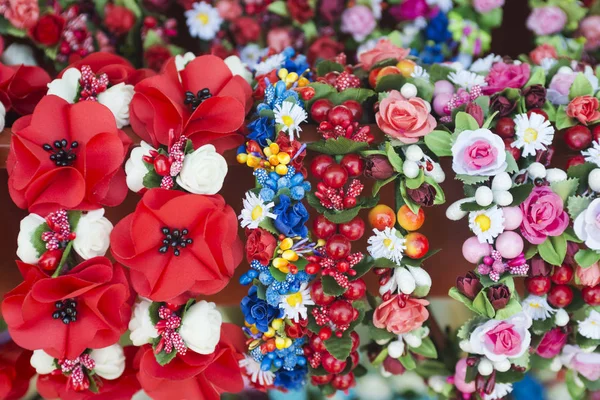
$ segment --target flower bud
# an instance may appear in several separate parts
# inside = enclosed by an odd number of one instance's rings
[[[365,169],[364,173],[366,177],[371,178],[378,180],[384,180],[389,178],[394,175],[395,172],[392,166],[386,157],[382,155],[374,155],[366,159],[365,165]]]
[[[404,351],[404,344],[402,340],[392,341],[388,346],[388,355],[393,358],[397,358],[401,357]]]
[[[494,370],[494,368],[492,364],[488,359],[484,357],[480,361],[478,365],[478,372],[483,376],[489,376]]]

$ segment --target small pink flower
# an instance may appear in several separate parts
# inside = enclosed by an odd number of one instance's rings
[[[242,8],[238,1],[232,0],[221,0],[216,3],[216,7],[219,14],[224,20],[228,21],[232,21],[241,16],[242,12]]]
[[[574,98],[567,106],[566,111],[567,116],[577,119],[581,124],[588,125],[588,123],[592,123],[600,119],[600,111],[598,111],[600,104],[597,98],[587,95],[585,96],[579,96]]]
[[[520,312],[505,320],[490,320],[479,326],[472,332],[469,341],[473,353],[484,355],[493,362],[505,361],[508,358],[517,358],[523,355],[529,348],[531,341],[531,335],[528,329],[532,325],[532,320],[525,313]]]
[[[276,52],[281,52],[287,47],[291,46],[292,42],[291,33],[289,29],[282,27],[277,27],[270,30],[267,35],[267,43],[269,48]]]
[[[566,14],[559,6],[547,6],[545,7],[538,7],[533,9],[526,22],[527,28],[534,32],[536,35],[541,36],[550,35],[562,31],[568,19]]]
[[[36,23],[39,17],[39,8],[37,0],[8,0],[7,8],[3,16],[15,27],[19,29],[27,29],[33,27]]]
[[[429,303],[427,300],[421,299],[408,298],[404,301],[399,295],[395,295],[388,300],[379,305],[375,311],[373,317],[374,326],[381,329],[385,329],[395,334],[402,334],[410,332],[422,326],[423,322],[428,319],[429,313],[426,307]]]
[[[546,240],[548,236],[560,236],[569,224],[569,216],[564,210],[564,205],[562,199],[547,186],[536,186],[527,199],[522,203],[520,207],[523,213],[523,220],[521,224],[521,232],[523,237],[531,243],[536,245],[540,244]]]
[[[474,0],[473,2],[473,6],[476,11],[480,13],[486,13],[503,6],[505,2],[505,0]]]
[[[452,168],[458,174],[485,176],[492,176],[498,174],[506,169],[506,155],[504,143],[500,137],[487,129],[479,129],[474,131],[467,130],[460,133],[451,149],[453,158]]]
[[[558,55],[556,49],[552,45],[545,43],[537,47],[532,51],[531,51],[529,55],[532,61],[537,65],[541,65],[542,61],[547,58],[553,59],[557,59]]]
[[[592,287],[600,284],[600,268],[597,262],[587,268],[583,268],[577,265],[576,272],[577,277],[580,283],[585,286],[590,286]]]
[[[530,68],[529,64],[507,64],[503,62],[497,62],[492,67],[488,75],[485,79],[488,85],[482,89],[487,96],[501,91],[507,88],[522,88],[528,80],[530,76]]]
[[[355,41],[361,42],[372,32],[376,25],[376,20],[370,8],[363,5],[356,5],[356,6],[345,9],[341,17],[341,31],[352,35]]]
[[[571,345],[565,345],[560,358],[563,365],[573,369],[590,381],[595,381],[600,379],[600,353],[591,353],[583,350],[577,346]]]
[[[388,96],[380,102],[379,109],[376,115],[376,121],[380,129],[393,138],[399,140],[404,143],[415,143],[422,137],[433,131],[437,124],[436,120],[430,113],[430,107],[428,103],[421,98],[415,97],[408,100],[403,97],[398,91],[392,90]]]
[[[381,61],[388,59],[395,59],[399,61],[405,58],[410,53],[410,49],[404,49],[393,44],[387,39],[380,39],[374,48],[359,55],[360,62],[364,70],[370,70],[372,66]]]
[[[560,353],[563,347],[567,343],[568,335],[560,328],[553,328],[544,334],[537,348],[537,353],[540,357],[549,359],[554,357]]]
[[[581,34],[586,38],[585,49],[589,51],[596,50],[600,45],[600,15],[594,15],[585,18],[581,22],[579,28]]]
[[[561,95],[565,96],[569,94],[570,87],[571,87],[577,75],[573,73],[568,73],[558,72],[553,78],[550,83],[549,89],[553,90],[557,92]]]

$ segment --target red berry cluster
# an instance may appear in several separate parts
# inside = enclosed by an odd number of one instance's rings
[[[317,82],[329,84],[329,85],[334,87],[339,93],[349,88],[358,88],[362,85],[360,79],[348,71],[339,72],[333,71],[326,74],[322,77],[317,78]]]
[[[600,125],[597,125],[591,129],[583,125],[577,125],[564,130],[564,140],[568,148],[574,151],[579,152],[590,147],[593,141],[597,141],[600,140]],[[567,163],[567,169],[571,166],[585,163],[585,158],[580,154],[570,157]]]
[[[359,180],[355,178],[361,175],[364,169],[364,163],[361,157],[356,154],[347,154],[341,160],[339,164],[330,155],[320,155],[316,157],[311,164],[311,171],[314,176],[322,180],[317,185],[317,190],[314,194],[325,208],[335,210],[340,210],[352,208],[357,205],[357,198],[362,192],[364,186]],[[354,178],[349,182],[349,176]]]
[[[315,122],[319,123],[318,132],[326,139],[334,139],[342,137],[355,141],[371,143],[374,139],[369,126],[361,126],[359,123],[363,114],[363,108],[361,104],[354,100],[348,100],[340,105],[334,105],[329,99],[318,99],[311,105],[311,117]]]
[[[353,331],[350,336],[352,341],[352,347],[349,359],[351,363],[351,368],[350,372],[344,373],[348,364],[348,360],[339,360],[329,353],[325,347],[324,340],[325,335],[314,335],[310,338],[309,343],[304,349],[305,355],[314,369],[321,367],[328,373],[323,375],[313,375],[311,378],[312,385],[319,386],[330,384],[337,390],[347,390],[355,385],[355,378],[352,370],[358,365],[359,359],[359,355],[357,350],[360,343],[359,335]]]
[[[529,277],[525,280],[527,290],[531,294],[538,296],[547,295],[547,299],[550,304],[555,307],[562,308],[566,307],[572,302],[574,294],[569,284],[572,280],[574,273],[573,267],[565,263],[560,266],[555,266],[550,275],[543,275],[543,272],[535,276]],[[600,292],[599,299],[600,301]]]

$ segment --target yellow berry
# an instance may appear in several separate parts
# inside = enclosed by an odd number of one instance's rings
[[[259,166],[261,161],[258,157],[251,155],[249,155],[247,159],[246,164],[250,167],[254,168]]]
[[[283,258],[278,257],[273,260],[273,266],[279,270],[286,273],[289,271],[288,265],[288,261]]]
[[[275,340],[276,348],[279,350],[281,350],[285,348],[285,338],[279,337],[278,336]]]
[[[406,59],[399,61],[396,66],[400,71],[401,75],[405,77],[410,77],[414,70],[416,66],[416,63],[411,60],[407,59]]]
[[[239,153],[236,157],[238,163],[243,164],[245,164],[247,161],[248,155],[245,153]]]
[[[289,238],[285,238],[285,239],[281,241],[280,245],[280,249],[282,250],[286,250],[290,249],[293,245],[293,239]]]
[[[285,341],[284,348],[287,348],[291,346],[292,344],[292,340],[289,338],[285,338]]]
[[[270,327],[263,335],[269,338],[274,337],[276,332],[275,329],[274,329]]]
[[[286,78],[288,74],[288,70],[285,68],[281,68],[278,72],[277,74],[280,79],[282,80],[286,79]]]
[[[298,85],[299,87],[303,87],[307,86],[310,82],[307,78],[303,77],[299,77],[301,78],[298,81]]]
[[[291,261],[293,262],[298,260],[298,256],[296,252],[292,250],[285,250],[282,255],[283,258],[289,261]]]
[[[260,345],[260,340],[258,339],[254,340],[249,344],[249,350],[253,350],[254,349]]]
[[[274,166],[276,166],[280,164],[279,160],[278,159],[277,155],[271,155],[269,158],[269,163]]]
[[[270,148],[269,147],[265,147],[263,150],[264,155],[268,158],[269,157],[272,155],[272,152]]]
[[[282,176],[287,174],[288,170],[287,166],[283,164],[280,164],[276,166],[275,170],[278,175],[282,175]]]
[[[281,152],[277,154],[277,158],[278,158],[280,164],[287,164],[290,162],[291,158],[288,153],[284,152]]]
[[[278,154],[280,150],[279,147],[280,146],[276,143],[272,143],[269,145],[270,151],[271,149],[272,154]]]
[[[279,318],[278,319],[274,319],[271,324],[271,327],[276,330],[279,330],[283,325],[283,320]]]
[[[323,239],[319,239],[317,242],[317,247],[323,247],[326,243],[327,242]]]

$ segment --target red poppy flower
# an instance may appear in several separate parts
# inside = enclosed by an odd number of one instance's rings
[[[22,65],[16,66],[8,66],[0,64],[0,100],[4,105],[7,111],[11,109],[21,115],[26,115],[31,114],[36,106],[47,91],[47,85],[51,80],[49,74],[42,68],[35,66],[26,66]]]
[[[243,358],[245,338],[240,328],[232,324],[222,324],[220,341],[214,353],[207,355],[202,355],[189,350],[184,356],[178,356],[163,367],[157,363],[151,346],[144,346],[141,350],[142,354],[138,376],[139,381],[144,391],[154,400],[174,399],[219,400],[222,393],[237,393],[245,387],[238,361]]]
[[[52,279],[37,266],[16,261],[24,279],[22,283],[6,295],[2,304],[2,312],[13,340],[20,346],[30,350],[41,349],[53,357],[73,359],[80,355],[86,348],[102,348],[116,343],[127,328],[131,313],[130,287],[123,268],[117,264],[113,265],[110,260],[104,257],[97,257],[85,261],[75,267],[66,274]],[[66,308],[75,309],[76,315]]]
[[[31,378],[35,373],[34,369],[30,364],[30,359],[33,352],[20,348],[12,340],[0,345],[0,399],[7,400],[14,400],[21,399],[25,394],[29,388],[29,382]]]
[[[9,177],[9,191],[12,199],[18,206],[39,214],[44,214],[61,208],[85,210],[96,209],[102,205],[115,206],[123,201],[127,193],[126,179],[122,165],[132,140],[122,131],[117,129],[114,117],[108,108],[98,103],[89,101],[71,104],[56,96],[51,95],[43,98],[32,115],[21,118],[14,123],[10,151],[7,162]]]
[[[111,234],[111,250],[115,259],[129,268],[132,285],[139,295],[155,301],[166,301],[177,304],[183,303],[191,296],[199,294],[208,295],[217,293],[227,285],[242,258],[242,244],[237,234],[237,222],[235,213],[231,207],[227,205],[221,195],[205,196],[164,189],[151,189],[146,192],[138,204],[134,213],[128,215],[117,224]]]
[[[156,147],[160,145],[168,145],[168,132],[173,128],[176,135],[185,134],[193,141],[195,149],[210,142],[220,152],[236,147],[243,142],[243,136],[236,132],[243,124],[245,116],[251,105],[251,88],[241,76],[234,76],[222,59],[211,55],[204,55],[197,58],[187,64],[184,70],[178,72],[173,57],[168,61],[159,75],[143,80],[135,86],[135,92],[130,107],[130,119],[133,130],[145,141]]]
[[[138,348],[134,346],[125,346],[124,350],[126,362],[125,369],[122,375],[118,378],[114,380],[108,380],[95,376],[98,389],[98,393],[94,393],[88,390],[82,391],[76,391],[68,386],[68,376],[60,373],[54,374],[39,375],[37,379],[37,391],[44,399],[79,400],[129,400],[141,387],[136,377],[139,367],[139,360],[137,360]]]
[[[60,73],[58,78],[62,77],[63,73],[70,68],[74,68],[81,69],[82,66],[89,65],[94,73],[98,75],[106,73],[111,85],[115,85],[120,83],[124,83],[134,85],[144,79],[155,75],[155,72],[149,69],[135,69],[131,63],[126,59],[115,54],[104,52],[95,52],[71,64]]]

